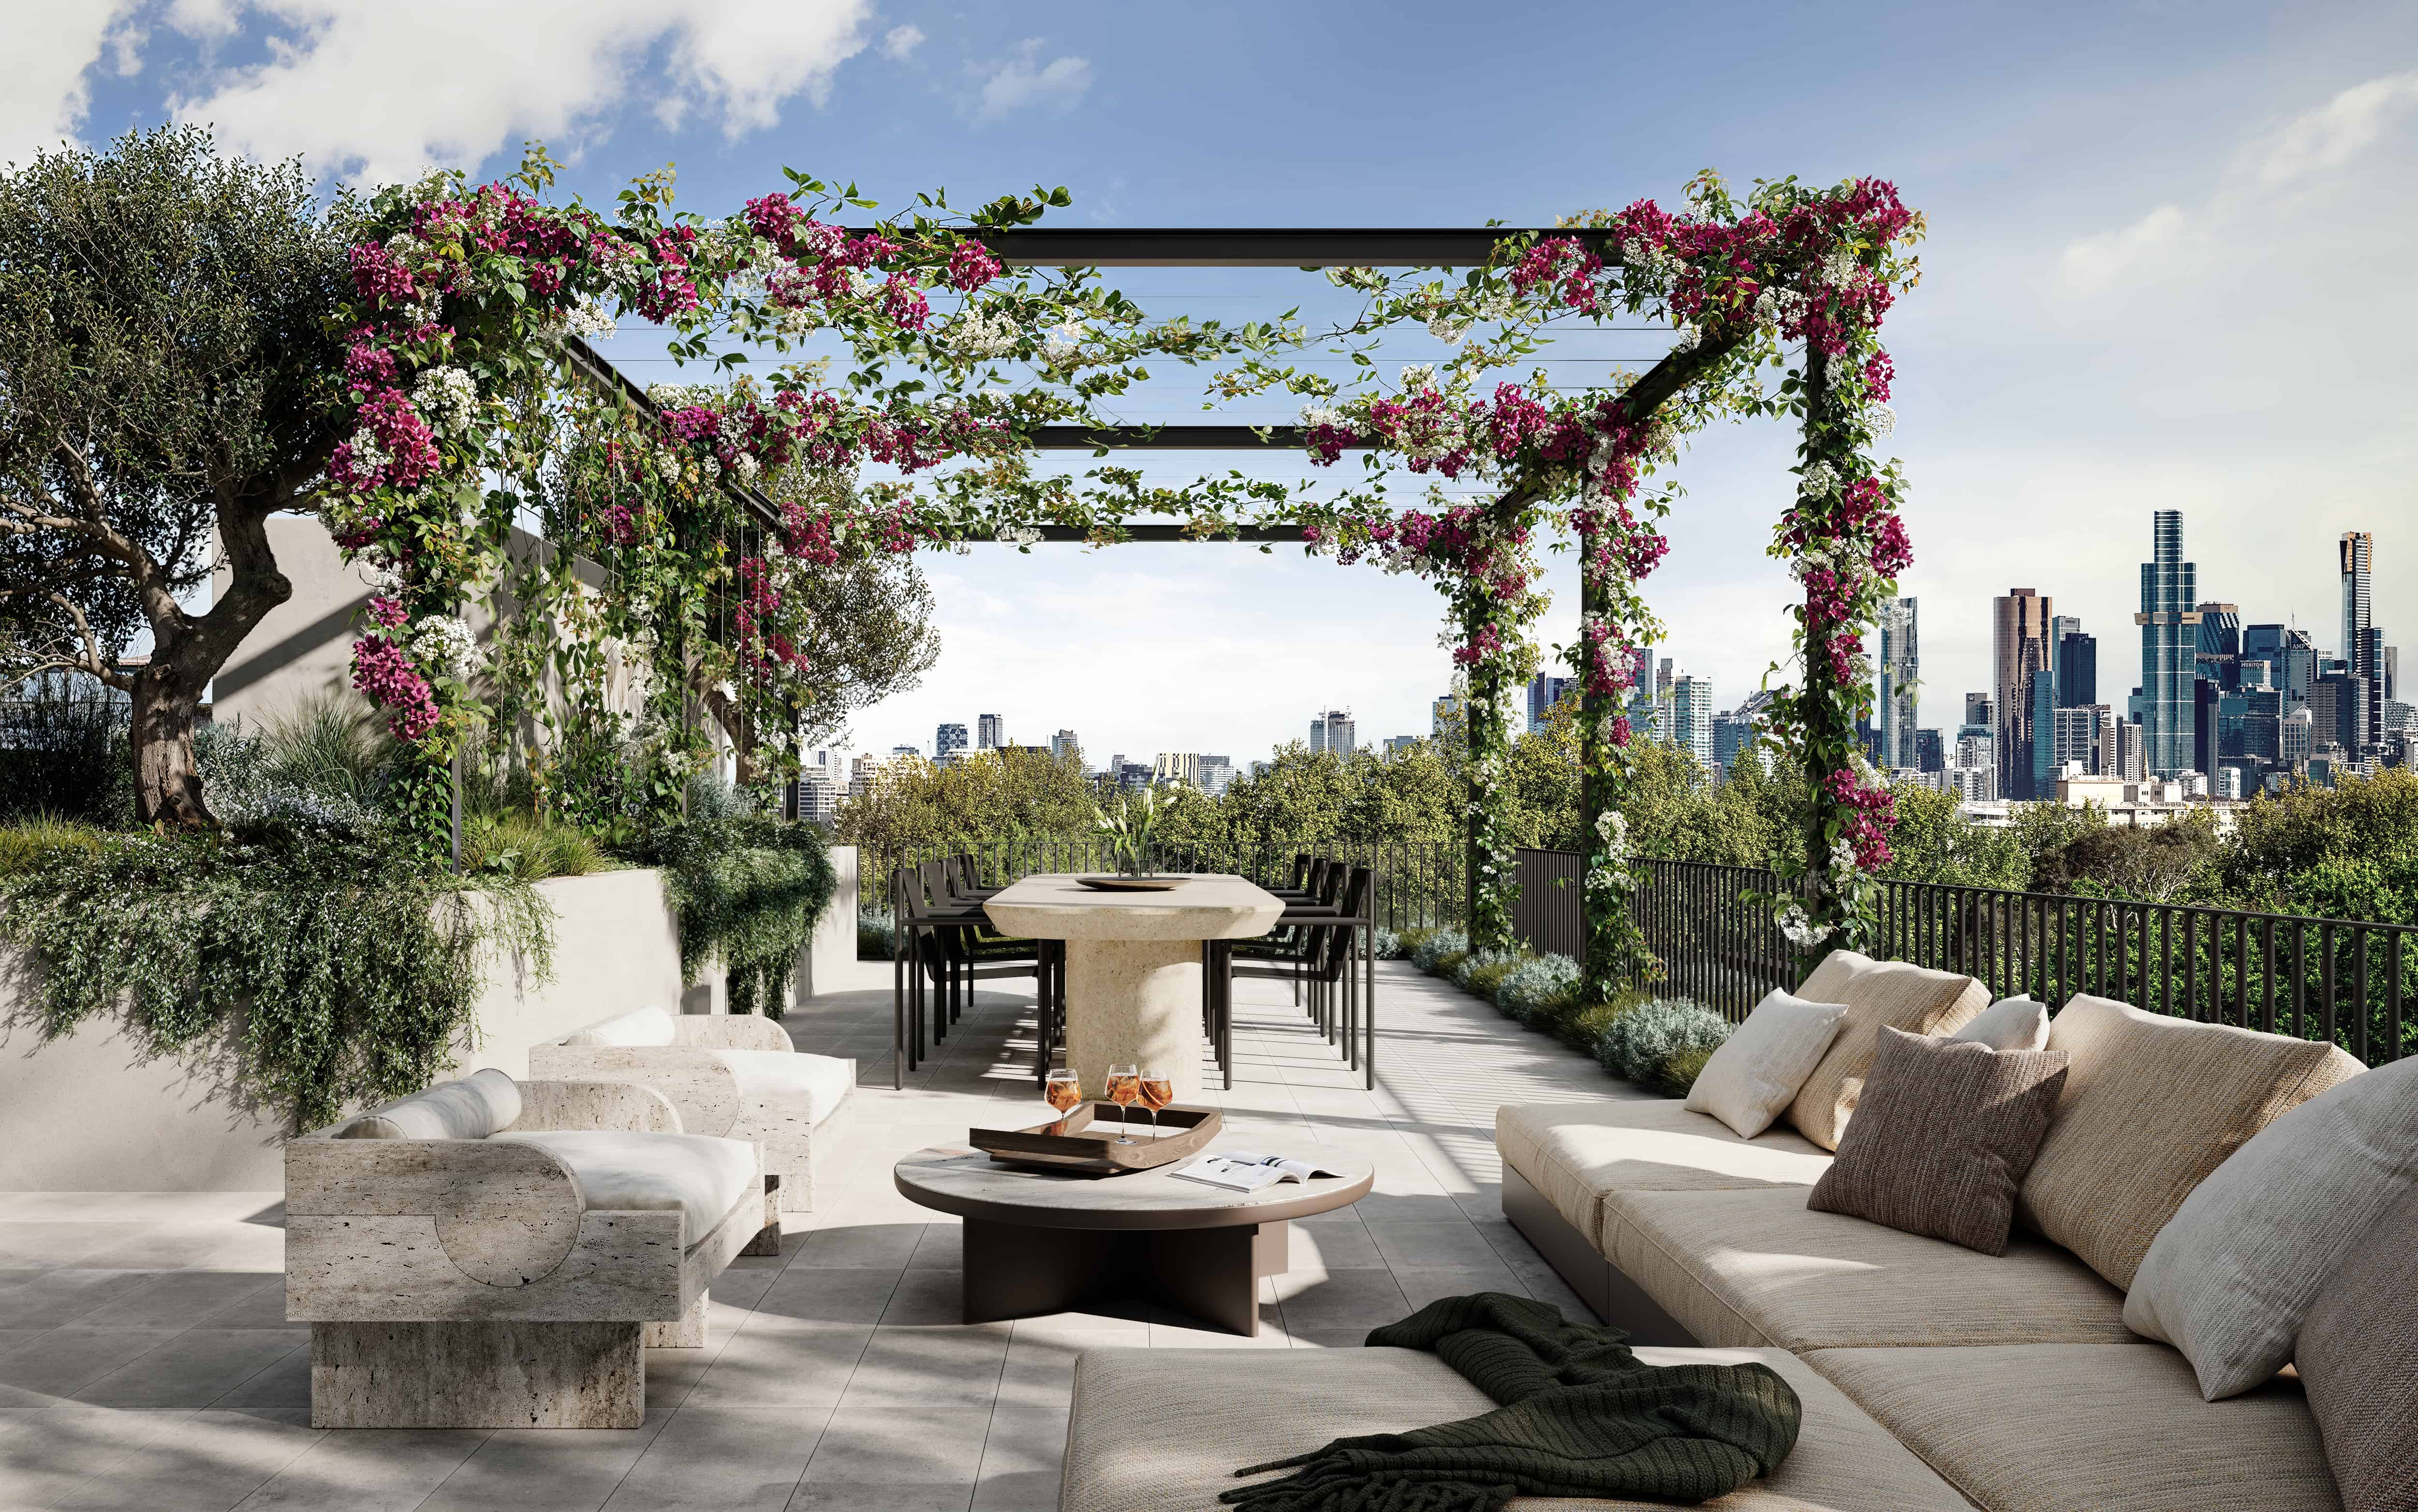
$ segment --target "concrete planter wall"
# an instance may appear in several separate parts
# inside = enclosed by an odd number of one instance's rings
[[[228,1093],[231,1067],[225,1060],[147,1061],[115,1021],[90,1021],[64,1039],[45,1043],[11,1002],[0,1001],[0,1191],[269,1191],[283,1188],[283,1123],[236,1105]],[[555,979],[542,986],[523,985],[510,958],[491,961],[477,1017],[477,1044],[456,1064],[462,1072],[493,1065],[517,1077],[528,1076],[528,1047],[617,1013],[650,1003],[720,1012],[720,987],[681,989],[675,929],[654,870],[630,870],[538,883],[556,913]],[[843,887],[807,955],[824,958],[832,917],[847,922],[847,953],[853,955],[854,851],[834,849]]]

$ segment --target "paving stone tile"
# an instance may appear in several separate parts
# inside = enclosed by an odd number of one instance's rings
[[[237,1505],[239,1512],[415,1512],[491,1435],[485,1428],[327,1432]]]
[[[308,1425],[308,1412],[261,1409],[199,1412],[183,1415],[123,1459],[74,1488],[53,1504],[65,1512],[224,1512],[244,1501],[326,1436]]]
[[[208,1408],[297,1350],[297,1341],[290,1331],[222,1329],[194,1327],[168,1337],[152,1350],[71,1393],[76,1399],[102,1406]]]

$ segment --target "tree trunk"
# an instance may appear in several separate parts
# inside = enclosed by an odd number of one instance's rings
[[[130,731],[135,770],[137,820],[183,827],[212,827],[218,822],[205,802],[192,740],[202,694],[250,633],[277,606],[292,597],[292,583],[276,566],[267,535],[268,508],[222,506],[218,530],[230,579],[207,614],[189,616],[162,590],[146,593],[155,644],[148,664],[133,677]]]
[[[134,677],[130,730],[136,771],[137,819],[144,824],[162,823],[178,827],[211,827],[218,821],[206,804],[192,741],[201,693],[207,680],[192,681],[155,653],[152,664]]]

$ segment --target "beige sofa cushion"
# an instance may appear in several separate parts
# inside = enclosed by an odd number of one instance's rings
[[[693,1246],[712,1232],[736,1205],[758,1171],[758,1147],[751,1141],[680,1134],[570,1130],[499,1135],[497,1139],[535,1145],[555,1155],[574,1173],[589,1211],[681,1211],[686,1216],[683,1246]]]
[[[441,1139],[482,1139],[518,1121],[523,1104],[517,1085],[508,1074],[497,1068],[483,1068],[466,1078],[441,1083],[357,1117],[334,1131],[334,1138],[425,1140]]]
[[[1809,1363],[1986,1512],[2197,1512],[2237,1508],[2260,1512],[2341,1512],[2314,1420],[2297,1384],[2285,1377],[2244,1397],[2215,1403],[2202,1401],[2190,1367],[2177,1352],[2158,1346],[2052,1345],[1907,1350],[1829,1350],[1811,1354]]]
[[[772,1050],[712,1048],[706,1052],[730,1069],[737,1092],[743,1098],[771,1098],[791,1106],[803,1106],[809,1123],[821,1123],[851,1092],[855,1079],[854,1061],[819,1055]]]
[[[1766,1131],[1792,1101],[1802,1083],[1827,1051],[1846,1011],[1844,1004],[1809,1001],[1776,989],[1766,996],[1702,1066],[1683,1102],[1689,1109],[1712,1115],[1744,1138],[1752,1138]]]
[[[1497,1108],[1495,1143],[1502,1161],[1527,1180],[1582,1233],[1593,1237],[1600,1228],[1604,1195],[1619,1190],[1700,1190],[1782,1185],[1801,1189],[1817,1181],[1832,1157],[1792,1132],[1775,1128],[1752,1140],[1742,1139],[1718,1120],[1662,1098],[1606,1098],[1591,1102],[1507,1106]]]
[[[2188,1197],[2150,1244],[2128,1293],[2125,1321],[2139,1333],[2175,1344],[2192,1362],[2210,1400],[2230,1396],[2265,1381],[2290,1360],[2301,1322],[2325,1284],[2384,1212],[2418,1183],[2418,1058],[2358,1075],[2279,1116],[2209,1175]]]
[[[2027,995],[2006,999],[1993,1003],[1954,1033],[1953,1038],[1985,1045],[1996,1050],[2037,1051],[2045,1048],[2049,1032],[2049,1017],[2046,1007]]]
[[[1798,990],[1797,996],[1816,1001],[1846,1003],[1848,1010],[1829,1048],[1804,1081],[1788,1107],[1787,1121],[1816,1146],[1833,1151],[1857,1102],[1877,1049],[1877,1031],[1883,1024],[1911,1033],[1933,1035],[1951,1033],[1980,1014],[1989,1003],[1988,988],[1970,977],[1893,962],[1877,961],[1854,952],[1838,951],[1826,957]]]
[[[1398,1349],[1178,1350],[1131,1348],[1088,1351],[1078,1359],[1060,1512],[1218,1512],[1217,1492],[1236,1484],[1237,1468],[1321,1448],[1338,1437],[1401,1431],[1483,1413],[1495,1404],[1430,1353]],[[1657,1365],[1764,1363],[1782,1375],[1800,1396],[1805,1413],[1798,1444],[1774,1474],[1703,1505],[1718,1512],[1971,1512],[1965,1501],[1801,1361],[1783,1352],[1640,1349],[1639,1358]],[[1507,1504],[1514,1512],[1661,1512],[1669,1503],[1522,1497]]]
[[[1599,1243],[1607,1258],[1704,1344],[1807,1349],[1847,1346],[1914,1346],[2052,1341],[2142,1343],[2122,1324],[2121,1295],[2062,1251],[2020,1235],[1997,1258],[1845,1215],[1808,1211],[1803,1189],[1773,1188],[1712,1192],[1614,1194]]]
[[[2071,1000],[2053,1020],[2048,1048],[2068,1054],[2068,1077],[2056,1116],[2018,1195],[2017,1222],[2068,1248],[2118,1287],[2129,1288],[2154,1237],[2202,1179],[2278,1115],[2364,1069],[2357,1060],[2329,1045],[2153,1014],[2087,994]]]

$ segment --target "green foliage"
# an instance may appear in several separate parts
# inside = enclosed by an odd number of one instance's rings
[[[1418,969],[1431,974],[1441,974],[1441,963],[1446,955],[1465,953],[1468,948],[1467,937],[1457,929],[1440,928],[1427,932],[1413,949],[1412,959]]]
[[[752,817],[694,818],[663,829],[651,836],[640,858],[663,869],[664,889],[677,919],[683,981],[697,982],[709,962],[718,963],[727,974],[730,1011],[781,1016],[795,964],[835,889],[835,878],[821,833],[813,826]]]
[[[1398,958],[1414,960],[1415,965],[1417,952],[1437,930],[1432,926],[1415,926],[1400,931],[1395,937],[1398,947]]]
[[[117,1012],[154,1053],[222,1052],[237,1102],[276,1108],[297,1133],[332,1122],[347,1105],[387,1100],[424,1087],[470,1044],[488,946],[513,951],[537,981],[551,975],[552,916],[542,897],[511,878],[482,878],[475,893],[462,879],[420,866],[390,844],[336,831],[270,829],[253,840],[181,832],[62,845],[1,885],[0,938],[26,952],[32,976],[24,1000],[46,1038],[66,1034],[84,1020]]]
[[[1094,810],[1094,832],[1104,842],[1118,871],[1139,876],[1150,870],[1161,815],[1158,793],[1154,788],[1138,795],[1121,795],[1113,809],[1103,806]]]
[[[891,960],[895,947],[894,916],[886,909],[867,907],[861,908],[857,919],[857,958],[861,960]]]
[[[80,821],[38,814],[0,825],[0,878],[29,871],[59,851],[69,851],[90,855],[98,854],[107,842],[103,832]]]
[[[841,803],[834,824],[834,838],[860,848],[862,876],[885,879],[899,862],[956,846],[1015,840],[1088,841],[1095,809],[1093,791],[1074,756],[1055,760],[1045,751],[1021,749],[984,752],[942,767],[913,757],[887,763],[867,792],[852,793]]]
[[[1713,1011],[1691,1000],[1666,998],[1649,1000],[1614,1016],[1596,1046],[1597,1058],[1612,1072],[1643,1086],[1660,1086],[1664,1064],[1684,1052],[1713,1049],[1726,1039],[1733,1027]]]
[[[1475,953],[1465,960],[1458,981],[1466,989],[1491,1001],[1495,1001],[1500,984],[1507,975],[1529,958],[1522,951]]]
[[[1401,933],[1382,927],[1374,928],[1371,949],[1374,958],[1382,960],[1401,958],[1405,953]]]
[[[2013,828],[1984,827],[1968,822],[1959,815],[1956,795],[1911,783],[1893,784],[1896,822],[1890,838],[1894,858],[1880,875],[1907,881],[2021,890],[2029,881],[2030,859],[2022,835]]]
[[[1470,959],[1471,952],[1464,948],[1446,953],[1438,957],[1432,970],[1433,973],[1460,985],[1463,984],[1462,970]]]
[[[2345,777],[2333,789],[2303,786],[2277,795],[2263,795],[2240,812],[2237,829],[2222,859],[2221,875],[2229,893],[2248,904],[2317,916],[2418,924],[2418,771],[2395,767],[2368,777]]]
[[[1688,1095],[1699,1075],[1714,1052],[1714,1046],[1696,1046],[1676,1052],[1664,1061],[1655,1077],[1655,1085],[1668,1096],[1683,1098]]]
[[[593,839],[572,826],[546,822],[534,815],[508,813],[467,817],[463,833],[463,863],[465,871],[480,875],[505,875],[526,883],[553,878],[584,876],[610,868],[611,863]]]
[[[2132,898],[2160,903],[2217,901],[2219,891],[2218,843],[2212,812],[2203,807],[2187,816],[2149,828],[2102,826],[2087,830],[2034,863],[2033,890]]]

